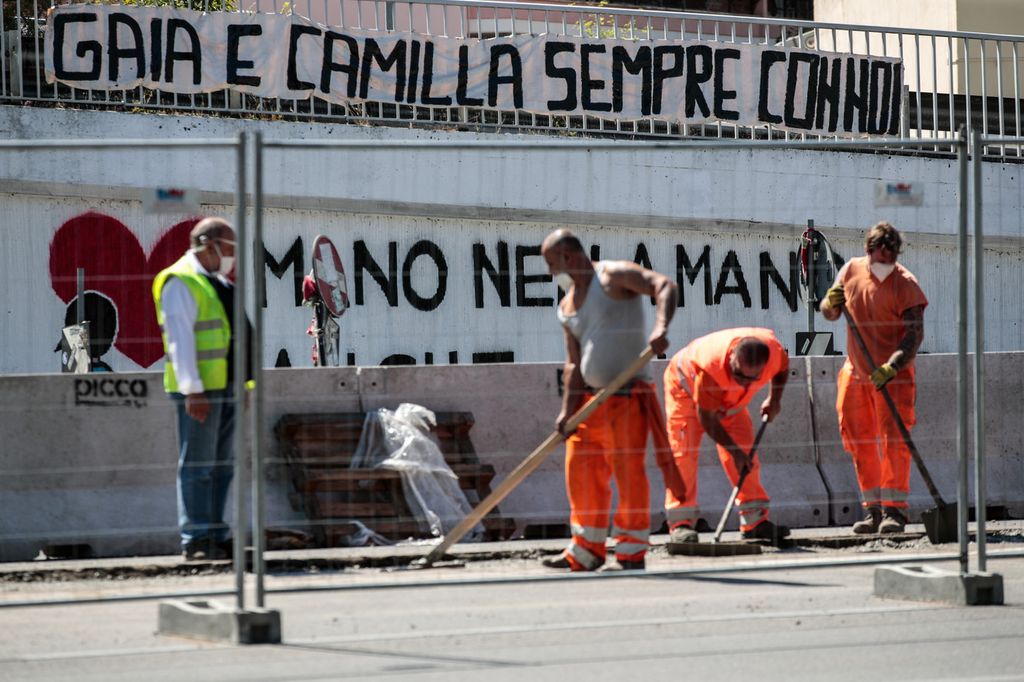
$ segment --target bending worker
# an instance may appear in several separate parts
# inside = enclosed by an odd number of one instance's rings
[[[677,286],[663,275],[625,261],[590,261],[578,239],[566,228],[551,233],[542,245],[542,254],[555,281],[566,293],[556,312],[564,330],[567,351],[562,406],[555,425],[559,432],[567,436],[565,469],[567,491],[571,512],[572,541],[562,555],[542,561],[546,567],[576,571],[594,571],[604,564],[612,498],[610,479],[614,476],[619,495],[613,530],[617,563],[624,569],[644,569],[650,531],[649,487],[644,464],[648,432],[653,433],[656,447],[666,455],[658,461],[668,462],[663,416],[647,368],[601,405],[574,433],[566,433],[566,421],[600,388],[609,384],[650,345],[656,354],[668,348],[667,329],[677,306]],[[644,297],[654,296],[657,316],[651,334],[645,335]]]
[[[910,429],[915,423],[916,392],[914,359],[923,338],[923,318],[927,300],[914,275],[896,261],[902,249],[902,236],[890,223],[881,222],[870,229],[865,240],[865,256],[852,259],[841,268],[819,308],[826,319],[837,320],[844,305],[861,333],[873,361],[884,363],[873,369],[848,329],[848,356],[839,374],[836,406],[843,446],[852,455],[866,516],[852,527],[854,533],[902,533],[907,521],[906,511],[910,477],[911,454],[879,389],[886,386],[906,427]]]
[[[176,405],[179,442],[177,481],[179,526],[184,559],[191,561],[228,559],[230,555],[229,529],[223,518],[228,491],[233,475],[233,434],[236,415],[233,391],[233,333],[234,287],[228,276],[234,268],[235,234],[229,223],[219,218],[204,218],[190,232],[190,248],[180,259],[157,275],[153,282],[152,289],[167,358],[164,375],[164,386]]]
[[[672,543],[690,543],[699,541],[695,526],[699,515],[698,494],[698,456],[701,439],[706,432],[716,444],[721,463],[731,483],[735,487],[742,470],[752,465],[748,454],[755,439],[747,405],[764,385],[770,383],[769,394],[760,407],[761,415],[772,421],[781,409],[781,396],[788,377],[789,355],[771,330],[751,327],[722,330],[696,339],[674,356],[665,371],[664,380],[668,431],[675,462],[685,486],[685,496],[677,496],[671,488],[666,489],[666,515]],[[761,485],[759,459],[755,455],[751,470],[736,496],[743,538],[769,540],[775,544],[789,534],[789,529],[769,521],[769,497]]]

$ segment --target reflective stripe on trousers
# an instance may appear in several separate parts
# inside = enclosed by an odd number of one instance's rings
[[[743,530],[748,530],[762,521],[768,519],[769,505],[766,500],[758,500],[738,505],[738,510],[741,528]]]
[[[862,500],[862,506],[879,506],[882,500],[881,493],[881,489],[876,487],[868,490],[861,490]]]
[[[848,359],[838,374],[836,407],[843,447],[852,457],[860,489],[866,506],[871,499],[887,506],[907,508],[912,457],[884,398],[870,380],[856,376]],[[897,378],[887,384],[887,388],[907,428],[911,429],[915,423],[914,402],[917,396],[912,373],[909,368],[900,372]]]
[[[594,553],[578,544],[574,541],[569,544],[567,551],[567,555],[571,563],[578,564],[578,568],[585,570],[593,570],[600,567],[604,562],[604,555],[598,556]]]
[[[646,549],[646,539],[650,526],[650,495],[645,463],[649,427],[642,401],[635,396],[615,396],[609,398],[588,418],[566,442],[566,487],[570,505],[573,536],[568,555],[587,570],[603,564],[607,553],[605,541],[610,520],[621,534],[616,539],[629,545],[637,538],[645,539],[643,548],[627,558],[642,558]],[[618,491],[618,503],[612,520],[612,477]]]
[[[607,540],[608,533],[606,528],[586,527],[576,524],[571,524],[571,532],[573,537],[581,537],[589,543],[603,543]]]
[[[666,521],[670,529],[680,525],[686,525],[694,528],[699,516],[700,510],[698,506],[679,506],[666,509]]]
[[[691,513],[695,522],[698,508],[698,466],[700,442],[704,435],[704,431],[700,424],[695,403],[680,377],[677,364],[673,362],[666,369],[664,375],[665,398],[668,432],[675,462],[686,488],[685,499],[680,499],[670,490],[666,490],[666,517],[670,519],[680,518],[678,522],[669,521],[670,526],[685,522]],[[722,425],[740,448],[748,452],[753,443],[753,425],[745,406],[732,409],[721,421]],[[760,457],[755,457],[753,466],[737,496],[737,504],[741,507],[750,502],[767,509],[769,497],[760,482]],[[739,473],[729,452],[720,445],[716,449],[721,463],[732,486],[738,481]],[[741,530],[751,530],[754,524],[768,517],[766,512],[753,523],[747,524],[741,519]]]
[[[615,552],[617,559],[630,561],[643,558],[649,546],[649,530],[643,531],[629,531],[617,528],[613,528],[612,534],[615,539]]]

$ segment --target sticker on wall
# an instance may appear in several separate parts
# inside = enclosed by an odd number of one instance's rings
[[[199,199],[197,190],[165,187],[143,189],[142,197],[144,212],[148,214],[178,214],[194,216],[199,214]]]
[[[875,207],[910,206],[923,206],[923,185],[906,182],[883,182],[876,182],[875,197]]]

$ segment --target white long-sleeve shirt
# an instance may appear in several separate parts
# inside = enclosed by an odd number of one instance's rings
[[[180,393],[187,395],[201,393],[205,390],[199,375],[194,333],[193,329],[197,318],[198,306],[186,284],[176,277],[169,277],[161,292],[161,305],[164,315],[164,328],[168,343],[167,354],[174,371]],[[186,256],[200,275],[212,275],[202,265],[192,252],[188,252]],[[216,276],[223,282],[230,285],[220,274]]]

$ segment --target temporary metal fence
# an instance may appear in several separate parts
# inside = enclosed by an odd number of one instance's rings
[[[956,138],[959,127],[988,136],[1021,136],[1022,67],[1024,37],[984,33],[841,24],[774,18],[541,3],[470,0],[259,0],[244,6],[232,0],[177,0],[177,6],[213,11],[297,14],[327,25],[389,32],[401,31],[433,36],[483,39],[498,36],[543,35],[647,41],[693,39],[715,43],[782,46],[903,59],[905,75],[902,136],[937,141],[925,152],[948,153],[949,146],[937,142]],[[794,135],[767,125],[687,124],[652,118],[620,122],[591,116],[564,116],[477,107],[403,105],[392,102],[353,102],[342,106],[314,98],[303,100],[264,99],[228,91],[181,96],[154,90],[87,91],[45,82],[41,40],[49,5],[43,0],[4,0],[0,9],[4,30],[0,37],[0,101],[73,105],[87,108],[168,110],[330,122],[373,123],[419,127],[456,127],[463,130],[565,133],[635,137],[790,138]],[[987,146],[990,158],[1020,158],[1023,147],[999,141]]]
[[[624,142],[574,140],[518,141],[499,144],[482,141],[363,141],[264,140],[260,134],[241,133],[236,140],[188,140],[155,142],[147,140],[99,141],[37,140],[0,141],[0,151],[56,152],[61,150],[147,148],[167,149],[217,148],[235,151],[237,180],[235,198],[237,246],[235,305],[234,329],[243,331],[248,277],[259,292],[266,282],[261,248],[253,248],[253,275],[248,274],[248,240],[258,247],[263,237],[263,172],[265,151],[337,153],[402,149],[416,152],[491,149],[526,152],[573,152],[659,150],[663,151],[817,149],[839,151],[885,149],[920,150],[922,146],[939,146],[957,156],[958,197],[959,299],[957,310],[957,381],[959,553],[912,559],[918,561],[959,560],[962,573],[970,573],[968,535],[968,436],[971,425],[968,409],[968,330],[973,321],[975,342],[973,360],[975,483],[974,500],[977,516],[976,571],[985,572],[987,563],[985,503],[986,491],[984,438],[983,329],[984,314],[982,277],[976,277],[973,292],[973,317],[969,317],[969,273],[972,262],[976,274],[984,271],[981,168],[982,152],[987,147],[1024,144],[1024,138],[988,137],[962,130],[954,139],[929,141],[909,138],[866,140],[716,140]],[[264,513],[264,447],[260,436],[265,383],[262,379],[262,362],[254,365],[256,385],[251,394],[251,450],[246,449],[244,427],[236,427],[235,496],[235,590],[152,594],[109,598],[117,600],[234,594],[238,609],[245,609],[244,550],[244,505],[242,474],[247,451],[251,457],[251,524],[255,607],[264,607],[267,593],[277,593],[355,588],[349,584],[324,584],[272,589],[265,588]],[[759,567],[785,567],[907,563],[906,555],[866,559],[768,563]],[[236,399],[241,410],[244,331],[235,336],[236,367],[235,378]],[[246,150],[251,146],[254,157],[253,210],[250,218],[246,205]],[[503,578],[493,579],[441,580],[401,584],[407,586],[535,580],[539,578]],[[98,599],[1,602],[0,607],[100,601],[108,598]],[[263,320],[262,305],[253,305],[254,345],[259,349]],[[757,565],[699,569],[702,574],[757,569]],[[397,587],[393,581],[360,583],[359,587]],[[689,573],[692,569],[654,572],[658,574]],[[1020,556],[1020,552],[1003,552],[997,556]],[[968,231],[973,206],[973,236]],[[968,189],[968,179],[973,177],[973,189]]]
[[[242,416],[245,395],[244,362],[246,347],[246,280],[249,262],[246,255],[247,191],[246,160],[248,140],[247,133],[241,133],[235,138],[202,138],[171,140],[124,139],[120,140],[82,140],[34,139],[0,140],[0,152],[25,152],[35,154],[49,154],[67,152],[124,150],[152,150],[167,153],[201,150],[234,152],[236,180],[234,194],[236,234],[236,267],[237,284],[234,289],[234,318],[231,323],[236,332],[234,336],[234,398],[237,415]],[[236,456],[233,465],[233,478],[236,483],[233,508],[236,519],[245,519],[245,497],[238,492],[241,486],[246,458],[240,454],[246,452],[246,429],[240,427],[242,419],[237,419],[233,440]],[[236,606],[240,610],[245,608],[244,562],[238,561],[234,564]],[[234,533],[234,556],[243,557],[245,548],[245,532]],[[212,596],[225,593],[221,591],[193,591],[164,595],[178,597]],[[257,538],[255,547],[258,557],[262,552],[262,546]],[[258,363],[254,369],[259,370]]]

